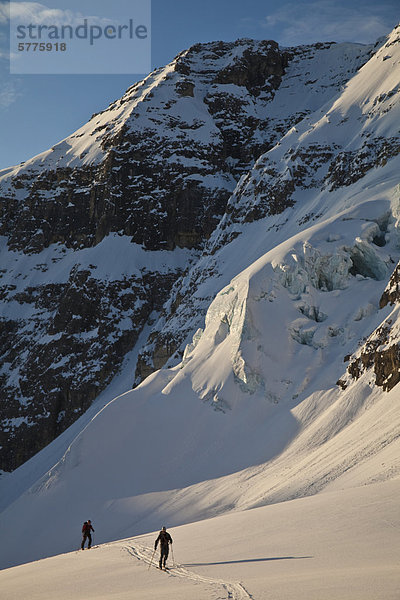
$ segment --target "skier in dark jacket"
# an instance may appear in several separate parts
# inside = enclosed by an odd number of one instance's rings
[[[95,532],[94,531],[90,520],[86,521],[85,521],[82,527],[82,531],[83,537],[81,545],[81,548],[83,551],[86,540],[87,538],[88,540],[88,549],[92,548],[91,547],[92,541],[91,531]]]
[[[158,542],[160,542],[160,554],[159,567],[161,570],[163,565],[166,569],[166,561],[168,557],[169,551],[169,544],[172,544],[172,539],[169,533],[167,532],[165,527],[163,527],[159,534],[158,538],[156,539],[155,544],[154,550],[158,549],[157,548]]]

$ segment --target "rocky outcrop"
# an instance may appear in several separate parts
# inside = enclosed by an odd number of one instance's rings
[[[233,84],[246,87],[248,91],[254,95],[258,95],[263,91],[269,91],[279,87],[280,81],[288,62],[288,58],[289,54],[280,52],[278,44],[272,41],[261,41],[256,50],[252,45],[251,40],[243,40],[242,43],[250,43],[249,47],[244,50],[241,56],[235,57],[231,64],[220,70],[214,79],[215,83],[224,84]],[[224,48],[224,44],[219,44],[222,51]],[[270,83],[275,80],[275,84]]]
[[[370,169],[385,165],[389,159],[400,153],[400,139],[392,137],[390,138],[377,137],[364,143],[360,149],[353,151],[347,151],[339,152],[332,162],[330,163],[326,180],[331,190],[350,185],[362,178]]]
[[[7,304],[21,307],[18,318],[2,319],[0,333],[2,353],[2,401],[0,405],[2,460],[7,470],[12,470],[31,456],[63,431],[85,412],[92,402],[111,381],[120,368],[123,358],[134,346],[140,332],[152,313],[159,310],[169,295],[171,287],[178,274],[173,271],[164,275],[157,272],[143,272],[142,276],[128,276],[118,280],[97,279],[95,268],[85,270],[75,265],[65,283],[48,283],[7,294]]]
[[[384,391],[391,391],[400,381],[400,299],[399,286],[400,262],[393,273],[389,283],[380,300],[381,309],[389,304],[394,306],[394,310],[381,326],[377,328],[354,355],[348,358],[349,362],[346,375],[337,382],[343,390],[354,380],[358,379],[365,373],[370,372],[375,385],[382,387]]]
[[[393,306],[396,302],[400,304],[400,264],[398,264],[393,273],[391,277],[390,281],[383,294],[380,300],[380,308],[383,308],[389,304]]]

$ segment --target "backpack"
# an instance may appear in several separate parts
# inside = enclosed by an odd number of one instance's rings
[[[83,534],[86,533],[86,532],[88,528],[88,523],[86,522],[85,521],[82,527],[82,532]]]
[[[160,540],[161,546],[168,546],[170,537],[168,533],[163,531],[161,531],[160,534]]]

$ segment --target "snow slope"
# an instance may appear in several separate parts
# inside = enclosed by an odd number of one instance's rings
[[[400,490],[398,480],[301,499],[228,515],[172,529],[174,562],[171,555],[168,564],[173,568],[166,574],[155,569],[156,557],[149,569],[156,533],[106,544],[85,552],[77,551],[0,572],[0,586],[4,600],[16,600],[25,597],[35,600],[125,599],[142,600],[162,597],[166,600],[214,600],[228,598],[235,600],[343,600],[397,600],[399,596],[398,564],[400,559],[398,498]],[[75,545],[79,545],[79,532],[77,527]],[[103,524],[98,522],[96,536]]]
[[[200,276],[192,296],[187,295],[193,340],[186,348],[182,362],[154,373],[135,389],[110,400],[74,437],[70,435],[54,447],[53,464],[49,469],[49,449],[30,460],[22,469],[4,478],[3,546],[0,550],[0,565],[6,567],[76,548],[76,528],[87,517],[100,524],[96,539],[102,543],[154,530],[162,524],[175,526],[221,515],[241,534],[248,525],[244,521],[260,509],[271,527],[290,519],[284,511],[310,511],[308,519],[293,522],[294,538],[304,543],[305,531],[317,522],[314,553],[326,557],[315,566],[307,560],[290,562],[296,572],[287,581],[287,593],[297,593],[301,581],[309,599],[313,582],[331,577],[326,598],[343,598],[342,582],[353,582],[354,594],[349,598],[386,597],[396,597],[392,561],[383,551],[385,544],[392,545],[392,528],[377,520],[379,503],[397,490],[400,471],[400,409],[398,385],[385,392],[368,369],[343,389],[336,384],[346,370],[345,357],[353,354],[372,332],[390,319],[397,321],[392,331],[398,332],[398,309],[388,305],[380,310],[380,299],[400,255],[399,230],[400,207],[398,134],[400,45],[397,30],[333,101],[294,128],[243,177],[231,199],[229,209],[199,263],[188,276]],[[270,212],[264,197],[277,182],[291,181],[294,151],[299,174],[289,202],[278,215]],[[345,555],[342,544],[334,542],[337,520],[324,530],[327,513],[344,519],[340,531],[351,550]],[[193,553],[210,538],[216,522],[205,522],[181,531],[206,531]],[[269,592],[264,578],[253,572],[254,599]],[[271,556],[267,546],[257,546],[258,519],[248,540],[264,557]],[[273,561],[276,598],[286,571]],[[296,554],[285,547],[278,556],[313,556],[299,545]],[[177,331],[186,313],[179,308],[170,325]],[[374,535],[382,554],[366,557]],[[265,211],[264,217],[251,220],[242,218],[254,209]],[[218,547],[212,560],[203,554],[200,562],[224,562]],[[200,327],[198,314],[208,298],[205,321]],[[328,144],[332,144],[329,169],[324,159]],[[308,147],[319,151],[305,158],[300,150]],[[56,524],[57,536],[49,536],[49,520]],[[390,499],[390,521],[397,525]],[[231,561],[243,559],[233,551]],[[331,553],[324,555],[328,541]],[[321,597],[320,587],[313,597]]]
[[[106,406],[76,438],[58,464],[2,512],[3,539],[7,540],[0,552],[3,567],[70,550],[76,543],[76,524],[88,516],[102,525],[96,540],[102,542],[155,529],[162,522],[175,525],[221,514],[314,494],[331,488],[347,488],[398,477],[400,473],[399,428],[400,407],[396,388],[387,393],[369,383],[369,373],[343,391],[336,389],[316,392],[300,403],[270,404],[255,396],[246,401],[242,398],[232,410],[214,412],[209,403],[201,402],[191,388],[189,378],[173,393],[168,393],[169,381],[176,372],[165,370],[150,377],[138,388],[119,397]],[[48,536],[49,517],[56,524],[57,536]],[[42,459],[40,454],[30,461],[33,468]],[[19,479],[18,469],[9,479]]]

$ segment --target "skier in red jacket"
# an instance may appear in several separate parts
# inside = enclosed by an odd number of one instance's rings
[[[83,551],[86,540],[87,538],[88,540],[88,549],[92,548],[91,547],[92,541],[91,531],[95,532],[94,531],[93,526],[92,528],[91,520],[87,520],[89,521],[85,521],[82,527],[82,531],[83,537],[81,545],[81,548]]]

